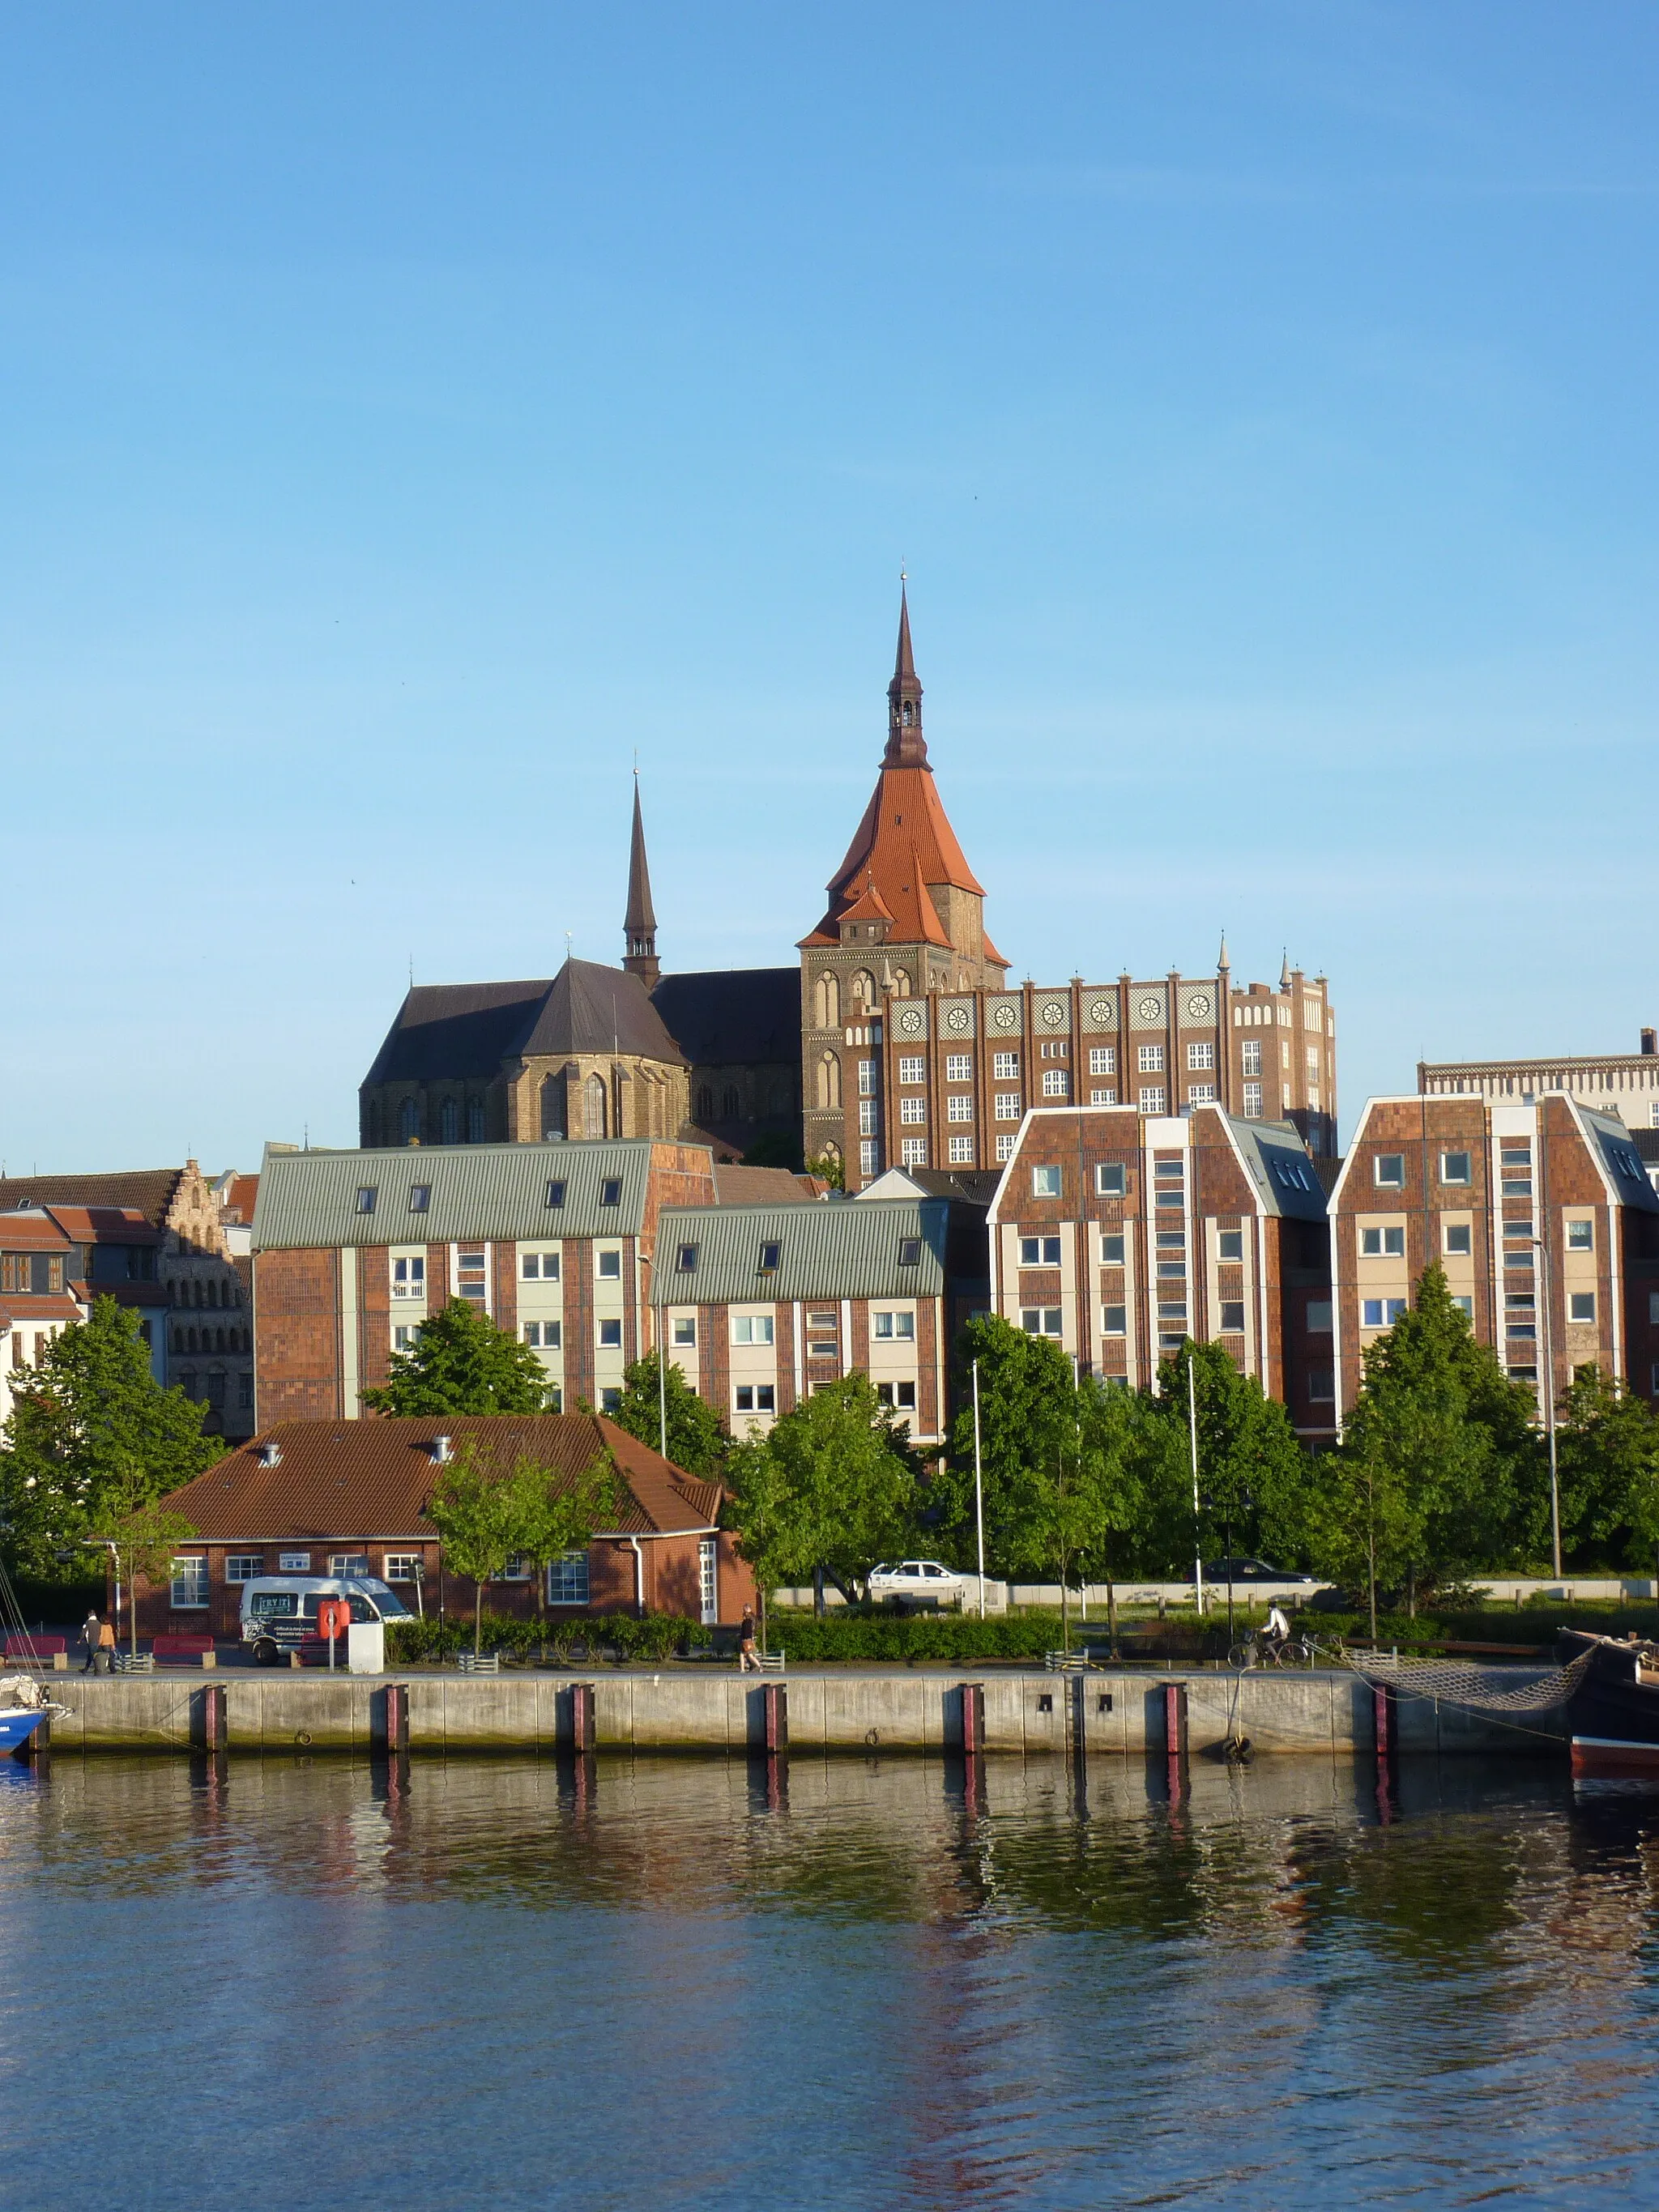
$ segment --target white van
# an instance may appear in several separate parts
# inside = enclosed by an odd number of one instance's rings
[[[278,1664],[283,1652],[317,1635],[318,1601],[325,1598],[343,1598],[349,1602],[353,1622],[382,1621],[387,1625],[415,1618],[382,1579],[364,1576],[322,1577],[279,1576],[256,1578],[241,1586],[240,1636],[257,1665],[270,1667]]]

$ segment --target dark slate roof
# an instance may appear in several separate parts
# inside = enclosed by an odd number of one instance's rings
[[[76,1206],[136,1210],[153,1228],[163,1226],[183,1171],[179,1167],[161,1170],[90,1173],[0,1179],[0,1212],[13,1212],[24,1206],[60,1204]]]
[[[683,1057],[638,977],[621,969],[571,958],[555,978],[509,982],[411,988],[365,1080],[370,1084],[494,1076],[508,1058],[611,1053],[682,1065]]]
[[[652,994],[653,1005],[688,1060],[702,1066],[773,1062],[798,1066],[801,1050],[801,984],[799,967],[685,973],[662,976]]]

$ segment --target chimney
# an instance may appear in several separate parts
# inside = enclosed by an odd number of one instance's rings
[[[1643,1056],[1654,1056],[1659,1053],[1659,1032],[1651,1027],[1644,1027],[1640,1033],[1640,1052]]]
[[[276,1440],[270,1439],[260,1443],[256,1448],[256,1455],[261,1465],[270,1468],[280,1464],[283,1456],[280,1445]]]
[[[434,1462],[441,1465],[448,1463],[453,1459],[453,1439],[449,1435],[444,1434],[433,1438],[430,1449]]]

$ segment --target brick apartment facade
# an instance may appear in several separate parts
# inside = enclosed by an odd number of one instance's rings
[[[162,1236],[136,1208],[37,1206],[21,1206],[0,1216],[0,1423],[9,1416],[17,1384],[41,1362],[50,1344],[64,1328],[88,1318],[95,1298],[105,1295],[136,1312],[155,1381],[165,1384],[167,1290],[157,1279]]]
[[[1220,1343],[1269,1395],[1285,1401],[1297,1431],[1312,1442],[1333,1434],[1335,1413],[1328,1224],[1319,1167],[1291,1124],[1246,1121],[1204,1105],[1182,1116],[1146,1115],[1129,1107],[1034,1109],[1027,1115],[989,1211],[993,1308],[1013,1325],[1055,1340],[1085,1373],[1142,1388],[1186,1338]]]
[[[1438,1259],[1479,1339],[1498,1352],[1510,1374],[1543,1392],[1551,1376],[1558,1396],[1577,1367],[1593,1361],[1649,1398],[1659,1394],[1659,1198],[1624,1122],[1559,1093],[1503,1105],[1471,1094],[1369,1100],[1331,1195],[1338,1399],[1345,1415],[1358,1395],[1364,1352],[1405,1307],[1425,1267]]]
[[[586,1547],[550,1568],[544,1600],[552,1611],[675,1613],[708,1623],[737,1621],[755,1595],[752,1576],[719,1522],[722,1489],[689,1474],[599,1416],[545,1415],[522,1419],[458,1416],[361,1422],[343,1429],[335,1421],[286,1421],[271,1425],[163,1501],[199,1532],[180,1547],[171,1585],[137,1592],[141,1634],[196,1630],[236,1638],[243,1583],[264,1575],[363,1573],[387,1581],[411,1610],[471,1613],[477,1585],[447,1570],[426,1507],[446,1458],[465,1449],[504,1474],[524,1458],[575,1477],[608,1452],[621,1481],[616,1516]],[[529,1562],[513,1562],[504,1577],[484,1586],[486,1607],[520,1617],[535,1612],[537,1591]]]

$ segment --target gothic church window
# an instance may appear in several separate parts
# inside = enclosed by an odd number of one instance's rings
[[[418,1138],[420,1121],[418,1103],[413,1097],[407,1097],[402,1102],[399,1110],[398,1129],[400,1140],[406,1145]]]
[[[727,1085],[722,1092],[722,1111],[724,1118],[729,1121],[741,1118],[741,1103],[738,1091],[735,1086]]]
[[[443,1100],[440,1114],[440,1141],[445,1145],[454,1145],[459,1141],[459,1114],[458,1103],[453,1097]]]
[[[833,974],[825,973],[819,975],[816,986],[816,1026],[823,1030],[840,1026],[840,993],[838,981]]]
[[[608,1092],[604,1079],[595,1073],[588,1077],[583,1087],[584,1104],[584,1134],[588,1139],[603,1139],[608,1135]]]
[[[820,1110],[830,1110],[839,1109],[842,1103],[842,1075],[839,1060],[834,1054],[826,1052],[820,1060],[817,1071],[817,1104]]]
[[[484,1107],[481,1099],[470,1100],[467,1108],[467,1140],[471,1143],[483,1143],[485,1139],[485,1127]]]
[[[875,1006],[877,999],[877,988],[874,975],[866,969],[860,969],[854,979],[853,992],[855,1001],[861,1010],[867,1012]]]
[[[550,1075],[544,1079],[541,1086],[541,1133],[544,1139],[566,1137],[566,1086],[562,1075]]]
[[[698,1087],[696,1094],[696,1117],[699,1123],[705,1124],[712,1121],[714,1115],[714,1095],[711,1088],[705,1084]]]

